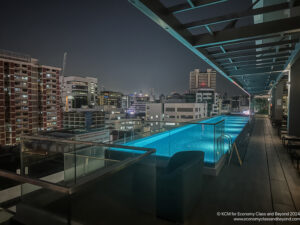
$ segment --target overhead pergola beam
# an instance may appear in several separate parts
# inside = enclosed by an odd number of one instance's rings
[[[250,78],[257,79],[256,76],[260,77],[269,76],[277,76],[283,71],[281,70],[278,71],[275,71],[261,72],[249,74],[243,74],[231,76],[230,77],[235,79],[236,80],[240,78],[241,77],[246,77],[248,79],[252,79]]]
[[[258,8],[237,13],[233,13],[226,15],[207,19],[184,24],[182,26],[183,29],[190,29],[197,28],[203,26],[209,25],[213,25],[217,24],[231,21],[246,17],[248,17],[271,12],[288,9],[291,7],[287,1],[286,3],[284,3]]]
[[[220,46],[220,48],[224,54],[225,52],[226,54],[226,50],[222,47],[224,46]],[[231,63],[233,62],[231,58],[228,58]],[[237,71],[237,67],[233,67],[236,69]]]
[[[271,87],[269,86],[257,86],[257,88],[255,87],[249,87],[245,88],[249,91],[258,90],[267,90]]]
[[[199,8],[205,7],[221,3],[228,1],[229,0],[199,0],[197,1],[193,0],[195,1],[190,1],[194,6],[192,7],[190,3],[185,3],[173,6],[168,8],[169,13],[175,14],[178,13],[183,12],[194,9]],[[151,0],[153,1],[155,0]]]
[[[258,91],[248,91],[253,95],[264,94],[268,92],[268,90],[262,90]]]
[[[250,8],[244,11],[210,19],[189,23],[188,25],[202,26],[207,29],[207,33],[198,35],[193,35],[188,28],[186,23],[183,26],[174,14],[227,1],[228,0],[185,0],[186,3],[167,8],[163,5],[160,0],[128,0],[145,14],[190,50],[202,59],[218,72],[239,87],[248,94],[245,88],[252,86],[260,87],[263,83],[265,88],[269,87],[270,80],[275,80],[286,67],[291,55],[299,49],[294,47],[299,41],[295,34],[300,34],[300,13],[299,0],[296,0],[297,4],[283,3],[263,7],[255,9],[251,7],[261,0],[252,1],[254,2]],[[241,18],[273,12],[287,9],[297,12],[288,18],[281,19],[244,26],[236,28],[232,27],[218,31],[211,25],[223,22],[231,21],[233,25]],[[212,47],[220,47],[220,49],[214,49],[213,52],[207,50]],[[262,44],[253,45],[257,40],[262,40]],[[287,36],[289,38],[284,40]]]
[[[279,41],[266,43],[262,44],[253,45],[245,46],[229,49],[226,50],[227,53],[243,52],[245,51],[262,48],[268,47],[272,48],[276,48],[276,47],[284,45],[294,44],[300,41],[298,40],[300,39],[293,39],[291,40]],[[211,55],[216,56],[220,56],[224,55],[224,52],[210,52]]]
[[[214,35],[214,33],[208,25],[206,26],[205,27],[209,33],[210,35]]]
[[[272,34],[261,37],[254,37],[244,40],[236,40],[233,42],[224,43],[220,44],[217,43],[214,45],[205,46],[204,48],[207,50],[211,48],[215,48],[221,45],[224,47],[230,47],[235,46],[239,44],[252,43],[255,41],[260,40],[270,39],[281,38],[287,36],[288,36],[289,38],[290,34]],[[197,47],[196,45],[196,48],[200,48],[201,49],[203,47]]]
[[[254,74],[265,73],[270,72],[270,67],[265,67],[267,68],[250,69],[242,69],[230,72],[231,76],[232,77],[237,76],[241,76]],[[279,72],[283,71],[283,67],[281,66],[276,66],[278,67],[274,67],[274,71],[272,72]]]
[[[273,59],[268,59],[266,60],[261,61],[251,60],[247,61],[238,63],[232,62],[234,63],[229,63],[221,65],[225,68],[225,69],[229,67],[233,67],[235,66],[240,67],[247,66],[251,67],[253,65],[260,65],[264,64],[271,63],[273,62]],[[287,57],[283,58],[278,58],[279,60],[274,62],[279,62],[279,63],[284,62],[289,58]]]
[[[269,70],[269,71],[273,69],[271,68],[275,68],[274,67],[278,69],[278,68],[282,69],[285,64],[286,63],[280,63],[282,64],[278,64],[264,65],[252,67],[242,68],[238,67],[238,70],[234,69],[230,68],[232,69],[227,69],[226,71],[231,74],[234,74],[232,73],[240,70],[248,70],[248,71],[252,70],[256,70],[262,68],[268,68]]]
[[[242,65],[238,66],[238,68],[245,67],[252,68],[256,68],[268,66],[284,65],[285,65],[286,61],[278,61],[280,62],[272,63],[274,62],[266,63],[257,64],[247,65]],[[228,72],[228,70],[230,71],[231,69],[237,67],[235,66],[232,66],[228,67],[224,67]]]
[[[233,66],[246,65],[250,64],[248,65],[259,63],[265,63],[272,62],[273,60],[273,58],[269,58],[271,59],[255,60],[257,59],[242,61],[239,62],[235,60],[234,62],[230,63],[225,63],[221,64],[223,67],[232,65]],[[280,61],[284,61],[288,59],[288,57],[279,57],[281,58],[276,58],[275,62]]]
[[[252,60],[268,59],[279,58],[285,57],[289,57],[291,55],[288,53],[283,53],[281,54],[272,54],[264,56],[252,56],[244,57],[247,59],[241,59],[240,61],[240,58],[235,59],[235,62],[246,62]],[[220,59],[216,60],[216,61],[220,62],[220,60],[227,60],[225,59]],[[225,65],[230,63],[223,63],[225,64],[221,64],[221,65]]]
[[[194,2],[193,4],[192,0],[187,0],[187,1],[191,8],[192,6],[192,8],[195,7]]]
[[[226,73],[219,64],[219,63],[214,60],[212,56],[209,55],[205,49],[197,49],[192,46],[192,39],[193,35],[189,31],[185,30],[181,30],[177,29],[181,25],[177,18],[174,15],[166,14],[166,9],[159,1],[149,0],[129,0],[131,3],[160,26],[185,46],[202,59],[213,68],[223,76],[238,87],[247,94],[250,94],[232,79]]]
[[[254,90],[252,89],[256,90],[254,89],[259,89],[262,90],[260,89],[266,90],[271,87],[269,86],[259,86],[255,87],[246,87],[247,90]]]
[[[214,36],[207,34],[203,34],[195,36],[193,44],[196,47],[205,47],[213,45],[219,45],[228,43],[232,43],[236,41],[247,40],[253,38],[260,38],[272,34],[280,34],[287,33],[291,34],[296,32],[300,32],[300,16],[283,19],[262,23],[242,27],[238,28],[230,29],[222,31],[214,32]]]
[[[217,55],[218,56],[214,58],[217,59],[232,58],[230,59],[237,58],[246,57],[265,54],[275,53],[283,53],[287,51],[291,51],[294,50],[294,46],[291,47],[288,47],[280,49],[279,50],[278,52],[277,51],[276,49],[271,49],[259,51],[253,51],[245,53],[246,52],[240,52],[224,53]]]

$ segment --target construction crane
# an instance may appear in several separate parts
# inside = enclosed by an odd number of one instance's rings
[[[66,66],[67,56],[67,52],[65,52],[63,58],[63,64],[61,76],[62,76],[62,84],[64,84],[64,78]],[[68,103],[68,97],[66,94],[66,97],[65,102],[66,100],[65,108],[66,106],[65,110],[68,111],[69,108]]]
[[[62,74],[60,75],[64,76],[65,74],[66,63],[67,57],[67,52],[65,52],[63,57],[63,61]]]

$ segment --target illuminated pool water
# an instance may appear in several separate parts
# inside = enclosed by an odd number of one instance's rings
[[[155,148],[157,156],[171,157],[171,156],[180,151],[197,150],[205,152],[205,156],[204,161],[208,163],[213,163],[218,161],[224,153],[228,152],[229,146],[227,143],[223,145],[222,151],[218,151],[215,149],[221,149],[217,147],[216,137],[219,137],[223,126],[224,134],[229,134],[234,142],[247,123],[249,118],[241,116],[217,116],[194,124],[190,124],[167,131],[162,132],[154,135],[128,142],[123,145],[150,148]],[[224,120],[224,123],[217,124],[216,126],[206,124],[209,123],[215,123]]]

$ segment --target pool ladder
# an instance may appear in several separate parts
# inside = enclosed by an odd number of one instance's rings
[[[232,137],[228,134],[223,134],[220,138],[224,137],[228,139],[229,141],[229,150],[230,156],[228,161],[228,165],[229,165],[233,154],[234,149],[235,151],[239,161],[240,166],[242,166],[242,161],[240,157],[238,149],[235,142],[232,141]]]

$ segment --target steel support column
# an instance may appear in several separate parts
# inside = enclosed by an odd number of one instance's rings
[[[300,106],[299,102],[300,92],[300,56],[293,64],[291,67],[290,75],[289,90],[289,100],[288,121],[288,131],[289,135],[291,135],[300,136]]]

